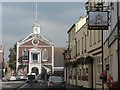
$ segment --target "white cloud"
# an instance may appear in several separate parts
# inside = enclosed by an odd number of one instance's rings
[[[49,8],[51,9],[47,9],[49,6],[47,8],[45,7],[42,8],[42,5],[40,9],[39,7],[38,18],[39,22],[41,26],[41,31],[42,35],[46,37],[52,41],[56,47],[64,47],[66,46],[67,36],[67,32],[70,27],[72,26],[69,26],[76,22],[76,20],[78,20],[80,16],[81,12],[79,7],[74,8],[70,9],[71,8],[66,8],[64,10],[60,8],[61,6],[58,7],[58,8],[55,6],[56,7],[53,11],[49,11],[53,9]],[[4,28],[3,34],[4,40],[3,40],[6,44],[6,49],[8,49],[13,46],[16,42],[28,35],[32,32],[32,24],[34,23],[35,13],[35,12],[32,7],[29,6],[29,8],[27,7],[20,7],[22,6],[21,4],[18,8],[17,5],[12,7],[12,6],[9,5],[9,2],[8,5],[10,6],[4,6],[3,9],[3,30]],[[58,10],[59,9],[60,11],[59,13]],[[63,6],[65,7],[65,5]]]

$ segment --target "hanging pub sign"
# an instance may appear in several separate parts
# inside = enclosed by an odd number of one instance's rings
[[[109,18],[108,15],[108,11],[89,11],[88,14],[88,29],[91,30],[108,30],[108,26],[109,26],[108,22]]]

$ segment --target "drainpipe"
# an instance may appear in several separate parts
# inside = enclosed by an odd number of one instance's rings
[[[119,49],[119,37],[117,41],[118,41],[117,43],[118,45],[117,44],[118,54],[118,90],[120,90],[120,59],[119,61],[120,57],[119,55],[120,55]],[[119,28],[120,30],[119,24],[120,26],[119,19],[119,0],[117,2],[117,21],[118,29],[117,32],[119,36]]]
[[[75,62],[77,59],[77,41],[75,37],[75,52],[76,50],[75,57]],[[76,77],[76,88],[77,86],[77,67],[75,67]]]

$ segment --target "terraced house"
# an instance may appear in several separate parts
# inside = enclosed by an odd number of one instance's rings
[[[101,80],[99,78],[100,73],[102,72],[101,55],[101,31],[97,31],[89,30],[87,28],[86,19],[85,15],[84,17],[80,17],[79,21],[72,26],[68,31],[68,38],[69,36],[68,45],[68,49],[70,52],[71,58],[67,61],[66,62],[66,75],[68,76],[66,80],[67,80],[67,83],[74,85],[81,86],[87,88],[92,88],[101,87]]]
[[[69,59],[66,59],[65,67],[66,79],[67,83],[87,88],[98,89],[103,88],[107,89],[112,88],[110,85],[110,84],[115,88],[117,88],[118,84],[120,68],[119,70],[120,63],[119,65],[119,25],[118,20],[120,13],[119,9],[120,3],[118,2],[105,2],[104,1],[103,6],[106,6],[110,8],[108,11],[109,11],[110,23],[108,30],[104,30],[103,33],[103,38],[102,36],[102,31],[100,30],[88,30],[88,22],[86,22],[86,18],[88,17],[80,17],[79,21],[74,24],[71,27],[68,31],[68,46],[66,50],[70,57]],[[94,5],[101,2],[96,2],[98,1],[94,2],[93,0],[89,0],[88,5],[91,6],[87,8],[94,10]],[[104,80],[102,79],[100,79],[101,74],[104,74],[103,70],[104,71],[105,71],[106,76]],[[102,46],[103,44],[103,62],[102,59]],[[106,82],[110,80],[110,79],[114,82],[112,83]],[[102,39],[103,39],[103,43],[102,44]]]

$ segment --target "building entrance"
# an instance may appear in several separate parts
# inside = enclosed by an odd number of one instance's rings
[[[31,72],[36,74],[37,76],[39,73],[39,71],[37,67],[33,67],[31,71]]]

